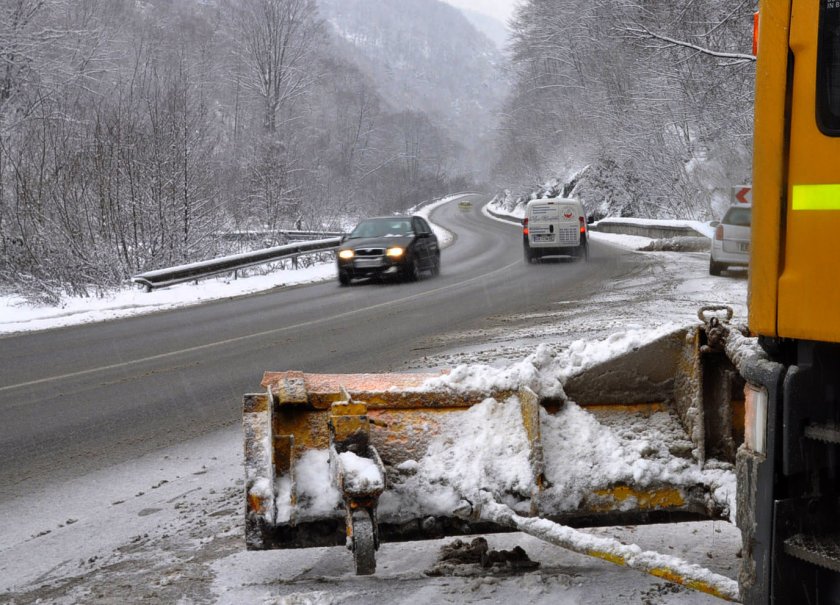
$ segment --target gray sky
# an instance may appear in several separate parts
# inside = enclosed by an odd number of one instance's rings
[[[507,23],[508,18],[510,17],[515,6],[520,3],[520,0],[443,0],[446,2],[459,8],[464,8],[480,12],[494,17],[503,23]]]

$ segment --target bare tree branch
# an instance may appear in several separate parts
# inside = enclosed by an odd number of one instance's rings
[[[668,46],[676,46],[691,49],[703,54],[719,58],[732,59],[737,63],[744,62],[755,62],[756,58],[754,55],[741,53],[734,53],[718,51],[700,46],[689,42],[678,40],[662,34],[655,33],[644,27],[626,27],[625,31],[638,39],[652,39],[667,43]]]

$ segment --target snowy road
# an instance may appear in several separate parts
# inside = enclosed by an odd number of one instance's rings
[[[491,572],[468,566],[431,577],[443,540],[384,545],[376,577],[358,578],[352,575],[352,558],[342,547],[295,551],[245,552],[242,537],[241,437],[237,426],[241,393],[257,386],[262,369],[298,368],[310,371],[363,371],[445,366],[477,360],[500,365],[528,354],[540,343],[549,343],[562,355],[581,355],[580,339],[600,339],[630,329],[656,329],[667,323],[692,324],[698,305],[713,302],[733,303],[738,318],[744,319],[745,275],[709,278],[707,255],[666,253],[638,254],[607,247],[603,237],[591,265],[547,265],[523,269],[517,229],[484,221],[477,213],[459,214],[453,203],[439,220],[451,224],[460,237],[445,254],[443,276],[414,285],[362,286],[344,291],[330,284],[277,292],[209,307],[246,306],[220,325],[211,315],[218,310],[166,314],[152,319],[141,339],[151,347],[141,355],[172,355],[134,364],[136,352],[119,349],[142,324],[134,320],[92,330],[61,331],[1,340],[4,362],[1,398],[3,427],[0,516],[0,603],[136,603],[428,603],[451,602],[607,603],[716,603],[714,599],[633,572],[566,552],[517,533],[488,537],[494,549],[522,546],[541,568],[527,573]],[[724,521],[650,527],[608,528],[590,531],[687,559],[734,578],[737,568],[738,531]],[[261,318],[258,309],[272,309],[313,291],[314,316],[306,321],[302,301],[293,320],[315,322],[329,306],[333,313],[353,313],[353,327],[324,321],[320,335],[309,325],[278,324],[278,315]],[[78,345],[55,361],[36,364],[33,374],[12,374],[12,368],[34,362],[27,339],[42,340],[42,352],[68,333],[97,352]],[[69,424],[61,406],[77,409],[74,398],[105,410],[103,418],[81,410],[89,424],[61,433]],[[167,332],[184,336],[187,322],[196,329],[189,346],[212,345],[189,354],[157,344]],[[227,340],[236,327],[250,334],[279,330],[250,342],[236,343],[222,356],[214,343]],[[6,386],[104,365],[120,367],[18,388]],[[346,338],[367,332],[381,343],[374,351]],[[148,435],[168,424],[172,432],[150,439]],[[248,364],[235,364],[237,355],[252,355]],[[219,383],[204,385],[192,372],[206,380],[215,375]],[[146,409],[141,404],[159,397],[161,401]],[[250,375],[233,376],[243,366]],[[43,432],[24,431],[45,424]],[[451,323],[437,316],[452,314]]]
[[[0,499],[26,494],[28,484],[90,472],[239,422],[242,394],[257,389],[263,371],[294,369],[312,372],[388,371],[422,359],[429,351],[428,338],[446,340],[453,330],[481,330],[494,318],[528,313],[556,298],[558,293],[596,286],[605,290],[612,281],[640,270],[638,260],[606,245],[593,245],[593,262],[527,268],[522,263],[518,228],[488,220],[477,210],[463,214],[454,203],[441,207],[434,218],[454,231],[458,239],[443,252],[441,277],[412,284],[363,284],[340,289],[334,281],[303,287],[279,289],[259,295],[129,319],[0,338]]]

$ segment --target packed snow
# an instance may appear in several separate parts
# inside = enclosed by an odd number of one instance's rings
[[[347,491],[353,493],[375,493],[385,488],[385,479],[376,464],[372,459],[360,456],[350,450],[339,454],[339,463],[344,471],[344,486]]]

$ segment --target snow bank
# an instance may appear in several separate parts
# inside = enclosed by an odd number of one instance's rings
[[[432,222],[430,218],[432,211],[442,205],[463,197],[465,194],[455,194],[440,199],[420,209],[413,213],[423,217],[428,221],[438,239],[439,245],[442,249],[454,243],[454,236],[452,232]]]

